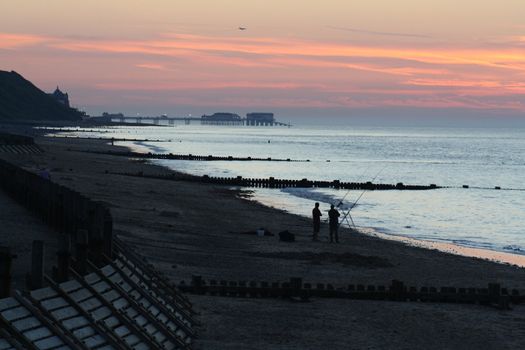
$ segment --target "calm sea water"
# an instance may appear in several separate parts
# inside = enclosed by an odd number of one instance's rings
[[[179,125],[175,127],[118,127],[96,136],[109,137],[130,137],[171,139],[166,143],[140,142],[133,147],[146,147],[153,152],[169,152],[182,154],[240,156],[307,159],[311,162],[222,162],[158,161],[158,163],[177,170],[200,175],[287,178],[291,179],[334,180],[363,182],[373,180],[378,183],[435,184],[449,188],[425,191],[354,191],[326,189],[258,189],[254,195],[256,201],[308,217],[315,201],[321,202],[322,209],[328,209],[330,203],[337,203],[345,196],[343,209],[349,207],[362,194],[361,198],[350,214],[357,226],[371,227],[386,234],[507,252],[525,255],[525,129],[405,128],[295,126],[291,128],[267,127],[226,127],[191,125]],[[503,190],[494,190],[494,186],[500,186]],[[461,185],[470,185],[468,190]]]

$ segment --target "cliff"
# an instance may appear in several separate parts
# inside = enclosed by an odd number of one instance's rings
[[[43,121],[47,120],[62,121],[73,121],[81,119],[82,113],[75,109],[66,106],[58,102],[52,97],[39,89],[29,81],[25,79],[19,74],[13,71],[9,72],[0,70],[0,120],[19,121]]]

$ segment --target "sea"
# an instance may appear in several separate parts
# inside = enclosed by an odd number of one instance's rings
[[[300,162],[152,160],[157,164],[190,174],[228,177],[331,180],[396,184],[424,185],[435,184],[443,188],[421,191],[371,191],[316,188],[295,188],[273,189],[251,188],[253,192],[251,199],[288,212],[309,217],[315,202],[320,202],[322,210],[326,212],[331,204],[341,204],[340,211],[349,213],[348,220],[341,224],[352,225],[382,237],[420,242],[443,243],[449,245],[525,256],[525,129],[498,128],[404,127],[353,126],[349,125],[295,125],[291,127],[265,127],[188,125],[135,127],[131,126],[107,127],[86,132],[78,129],[62,132],[57,136],[111,137],[155,140],[159,139],[166,142],[145,141],[117,143],[143,152],[290,159]]]

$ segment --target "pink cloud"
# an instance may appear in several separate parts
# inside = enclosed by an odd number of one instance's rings
[[[140,68],[156,70],[165,70],[167,69],[164,65],[155,63],[142,63],[140,64],[136,64],[136,67]]]
[[[131,82],[123,83],[105,83],[97,84],[97,88],[108,90],[138,90],[142,91],[183,90],[204,90],[227,89],[237,88],[250,89],[275,89],[288,90],[309,88],[309,89],[323,87],[319,84],[305,84],[281,82],[257,82],[241,81],[219,82],[202,82],[192,81],[190,82],[175,82],[167,83],[163,82],[153,83],[135,83]]]
[[[211,36],[202,36],[172,33],[163,34],[149,40],[121,40],[57,37],[51,38],[34,35],[0,33],[0,48],[11,49],[24,47],[26,51],[38,45],[34,58],[35,63],[55,66],[37,55],[45,54],[52,57],[53,62],[61,58],[66,62],[51,74],[63,74],[68,80],[75,76],[98,90],[127,93],[130,99],[132,91],[152,91],[205,92],[230,90],[239,96],[221,95],[209,103],[233,107],[235,103],[252,105],[270,103],[276,106],[345,107],[409,106],[429,108],[484,108],[523,109],[522,103],[514,100],[525,93],[525,84],[518,81],[520,76],[525,76],[525,48],[511,45],[492,49],[483,46],[465,49],[450,47],[427,47],[356,45],[345,43],[308,41],[291,38]],[[244,92],[258,90],[265,97],[270,90],[277,90],[283,96],[270,98],[247,96]],[[70,61],[72,57],[82,63],[82,72]],[[509,100],[489,100],[507,96]],[[28,61],[31,56],[24,54],[24,60]],[[192,100],[188,95],[179,99]]]
[[[503,91],[511,91],[516,94],[523,93],[525,92],[525,83],[515,82],[488,81],[482,80],[451,80],[429,79],[415,79],[404,82],[404,84],[409,85],[433,87],[466,88],[478,88]],[[470,90],[473,91],[480,91],[478,90]]]
[[[28,46],[32,46],[43,43],[52,39],[42,36],[26,34],[18,34],[0,33],[0,49],[13,49]]]
[[[130,41],[71,41],[65,40],[54,45],[55,48],[74,51],[98,51],[110,53],[129,53],[165,56],[194,55],[205,53],[212,54],[222,53],[239,54],[248,54],[256,56],[285,57],[295,57],[299,56],[323,58],[334,57],[360,58],[367,57],[408,60],[437,65],[474,65],[482,67],[491,67],[504,69],[525,71],[525,50],[517,48],[509,49],[505,51],[500,50],[474,49],[466,50],[451,48],[436,48],[432,49],[403,47],[395,48],[368,47],[343,44],[309,42],[298,40],[270,38],[254,38],[248,39],[193,36],[189,35],[174,35],[164,40]]]

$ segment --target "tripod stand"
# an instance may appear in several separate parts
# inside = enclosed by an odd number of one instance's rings
[[[350,212],[353,206],[351,208],[346,211],[346,213],[344,213],[343,217],[338,224],[339,227],[345,221],[349,228],[356,228],[356,226],[351,215],[350,216]]]
[[[349,228],[353,228],[356,229],[356,226],[350,214],[351,211],[357,204],[362,197],[367,191],[367,189],[365,189],[357,198],[348,209],[341,220],[338,224],[338,228],[345,221]],[[383,166],[379,171],[373,178],[372,181],[374,181],[385,168],[387,166]],[[350,189],[341,200],[337,206],[338,207],[340,207],[343,203],[343,201],[347,196],[350,192]]]

